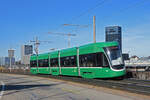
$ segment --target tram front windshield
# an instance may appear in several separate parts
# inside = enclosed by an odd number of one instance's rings
[[[122,69],[124,65],[124,63],[122,59],[121,51],[120,51],[119,47],[115,46],[111,47],[108,47],[105,49],[108,56],[111,62],[112,68],[115,69]]]

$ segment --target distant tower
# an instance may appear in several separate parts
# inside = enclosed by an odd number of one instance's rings
[[[0,57],[0,66],[6,65],[5,64],[4,57]]]
[[[21,64],[25,64],[26,65],[30,64],[30,57],[33,53],[33,46],[31,45],[22,45],[21,48]]]
[[[10,49],[8,51],[8,59],[6,56],[5,61],[9,66],[10,70],[11,73],[12,64],[13,66],[15,64],[14,51],[16,50]]]
[[[14,54],[15,50],[13,49],[9,49],[8,52],[8,57],[5,57],[5,64],[10,65],[10,66],[15,64],[15,59]]]
[[[10,49],[8,51],[8,57],[12,58],[13,56],[14,58],[14,51],[16,50]]]
[[[105,28],[105,31],[106,35],[105,33],[106,37],[105,35],[106,41],[107,42],[116,41],[120,44],[119,45],[122,53],[122,30],[120,26],[110,26]]]

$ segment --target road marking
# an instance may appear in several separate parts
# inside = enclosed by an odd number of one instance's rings
[[[1,99],[4,93],[5,85],[3,81],[1,81],[2,87],[2,89],[0,93],[0,99]]]

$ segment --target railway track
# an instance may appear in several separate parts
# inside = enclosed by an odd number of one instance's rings
[[[150,95],[150,81],[139,80],[135,80],[131,79],[133,80],[130,79],[118,80],[106,79],[108,80],[104,79],[88,79],[77,77],[62,76],[58,76],[44,75],[39,75],[37,76],[44,77],[58,79],[68,81],[80,83],[85,84],[96,86],[105,87],[110,88],[117,89],[130,92],[135,93],[147,95]]]
[[[41,77],[50,78],[62,80],[74,82],[79,83],[91,85],[95,86],[104,87],[110,88],[117,89],[130,92],[140,94],[146,95],[150,95],[150,81],[141,80],[127,79],[120,80],[108,79],[88,79],[77,77],[64,76],[60,76],[44,75],[34,75],[27,73],[23,73],[26,75],[36,76]],[[14,74],[24,74],[22,73],[11,73]]]

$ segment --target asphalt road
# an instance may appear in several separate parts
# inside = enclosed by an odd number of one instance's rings
[[[84,87],[77,85],[70,84],[66,82],[62,81],[58,81],[51,79],[39,77],[23,75],[4,74],[1,74],[0,72],[0,100],[143,100],[145,99],[141,99],[129,97],[125,95],[118,95],[109,92],[108,94],[105,90],[105,93],[104,91],[86,87],[84,85]]]

